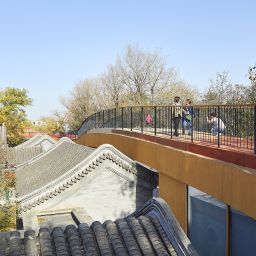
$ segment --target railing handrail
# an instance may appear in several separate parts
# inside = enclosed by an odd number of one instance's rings
[[[77,130],[79,131],[83,125],[86,121],[88,119],[94,115],[103,111],[107,111],[115,109],[124,108],[139,108],[143,107],[143,108],[147,107],[151,108],[150,107],[154,108],[155,107],[171,107],[176,106],[172,104],[170,105],[129,105],[114,107],[100,110],[100,111],[95,112],[90,115],[86,117]],[[256,104],[191,104],[190,107],[216,107],[220,106],[233,107],[255,107],[256,105]],[[183,104],[182,107],[186,107],[187,106]]]
[[[155,135],[160,134],[170,135],[170,139],[174,136],[180,136],[182,131],[182,137],[186,139],[190,139],[192,143],[195,141],[201,141],[213,143],[217,142],[218,148],[222,145],[252,150],[256,153],[256,104],[201,104],[199,105],[154,105],[120,106],[102,110],[94,113],[87,117],[82,123],[78,131],[79,136],[83,133],[95,128],[119,128],[132,130],[140,130],[141,133],[146,132],[154,133]],[[150,124],[146,122],[146,117],[149,113],[152,119]],[[177,110],[178,107],[187,111],[181,111]],[[185,137],[186,131],[189,136]],[[190,117],[187,116],[188,112]]]

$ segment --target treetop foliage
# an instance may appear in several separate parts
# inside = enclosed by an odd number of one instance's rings
[[[21,89],[9,87],[4,88],[6,89],[0,91],[0,104],[4,107],[11,107],[15,108],[16,107],[21,110],[22,108],[20,107],[25,107],[30,105],[32,104],[32,100],[27,96],[27,92],[25,89]]]

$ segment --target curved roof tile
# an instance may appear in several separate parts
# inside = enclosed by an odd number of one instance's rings
[[[37,236],[33,230],[25,231],[23,239],[18,231],[14,231],[7,235],[0,234],[0,249],[1,255],[17,255],[40,255],[44,256],[55,255],[86,255],[95,256],[100,255],[109,256],[116,255],[121,256],[132,255],[136,256],[143,255],[161,255],[196,256],[198,255],[193,246],[184,233],[167,204],[163,200],[159,199],[152,199],[146,203],[143,209],[124,219],[119,219],[114,222],[106,220],[103,224],[97,221],[93,222],[90,227],[88,224],[68,225],[64,230],[60,227],[56,227],[50,232],[48,228],[41,228]]]

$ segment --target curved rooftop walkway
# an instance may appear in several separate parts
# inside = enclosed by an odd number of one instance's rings
[[[0,255],[40,255],[44,256],[53,255],[74,255],[78,256],[87,255],[95,256],[99,255],[110,256],[114,255],[121,256],[132,255],[136,256],[145,255],[149,256],[160,255],[198,255],[178,223],[170,209],[164,201],[160,199],[152,199],[146,203],[142,209],[125,218],[121,218],[114,221],[109,220],[102,223],[95,221],[90,225],[86,224],[68,225],[64,230],[60,227],[55,227],[52,232],[45,228],[41,228],[38,235],[32,230],[25,231],[24,237],[17,231],[10,232],[10,234],[0,234]]]
[[[112,132],[114,133],[128,136],[138,138],[168,146],[187,151],[216,159],[235,164],[245,167],[256,169],[256,155],[253,150],[240,147],[236,147],[225,145],[218,145],[217,140],[217,136],[213,136],[210,134],[202,134],[200,139],[199,136],[201,136],[197,134],[197,139],[195,139],[191,142],[190,136],[182,136],[176,137],[166,134],[160,134],[154,135],[154,133],[145,131],[141,132],[142,131],[136,130],[131,131],[128,129],[112,129],[107,132]],[[222,140],[225,140],[225,136],[222,135]],[[97,129],[102,131],[105,129]]]
[[[81,125],[78,131],[79,137],[88,132],[95,129],[100,129],[104,132],[105,128],[113,129],[113,132],[147,140],[180,149],[184,150],[236,164],[242,166],[256,169],[256,104],[230,105],[225,105],[199,105],[179,106],[175,105],[163,106],[140,106],[120,107],[109,109],[99,111],[86,118]],[[179,133],[179,137],[176,137],[177,133]],[[183,113],[178,115],[177,113]]]

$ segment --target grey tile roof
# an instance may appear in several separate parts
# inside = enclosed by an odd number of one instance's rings
[[[16,182],[17,199],[20,203],[22,212],[23,211],[29,210],[37,205],[42,204],[50,199],[60,195],[62,193],[68,188],[81,181],[96,169],[109,170],[109,168],[104,168],[104,163],[110,160],[113,164],[114,168],[114,172],[121,177],[126,176],[131,178],[135,181],[139,181],[141,186],[151,190],[153,186],[156,187],[158,182],[157,175],[155,172],[147,170],[141,167],[132,160],[123,154],[111,145],[107,144],[102,145],[96,149],[94,149],[78,145],[73,143],[71,147],[63,146],[60,149],[60,145],[65,141],[62,142],[55,146],[49,151],[29,162],[27,166],[24,165],[16,170],[17,177]],[[74,160],[81,154],[80,150],[85,151],[81,158],[74,163]],[[71,153],[64,156],[62,151],[67,149],[68,147]],[[54,154],[56,159],[51,159]],[[143,184],[140,182],[143,178]],[[79,154],[75,151],[79,150]],[[65,145],[68,145],[67,141]]]
[[[43,152],[41,145],[36,145],[38,146],[28,147],[18,147],[20,148],[12,147],[8,147],[7,150],[7,161],[9,166],[17,166],[17,165],[25,162],[28,161]]]
[[[51,232],[46,228],[41,228],[38,235],[32,230],[25,231],[24,238],[16,230],[7,235],[0,235],[0,255],[17,255],[40,255],[44,256],[57,255],[89,255],[93,256],[100,255],[108,256],[117,255],[123,256],[128,255],[149,255],[198,255],[190,242],[180,227],[173,214],[165,202],[160,199],[151,199],[141,210],[126,218],[117,220],[113,222],[108,220],[103,223],[96,221],[89,226],[88,224],[68,225],[64,230],[59,227],[55,227]]]
[[[42,157],[26,166],[16,172],[16,191],[19,196],[23,196],[46,185],[52,181],[58,178],[70,170],[78,164],[94,151],[94,149],[76,144],[64,141],[50,152],[42,156]]]

